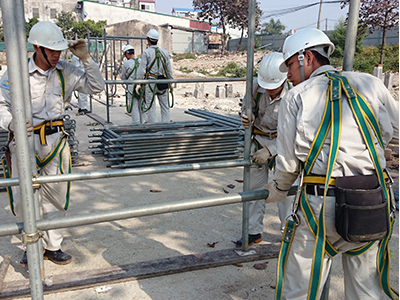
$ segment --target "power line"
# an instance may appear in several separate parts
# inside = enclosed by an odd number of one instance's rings
[[[275,16],[279,16],[291,13],[308,8],[320,4],[320,2],[316,2],[314,3],[308,4],[290,8],[286,9],[282,9],[274,11],[269,12],[268,15],[262,17],[265,18],[269,18]],[[340,3],[343,1],[339,0],[334,0],[332,1],[324,1],[323,4],[331,4]]]

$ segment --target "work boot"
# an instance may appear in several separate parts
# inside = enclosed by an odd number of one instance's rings
[[[260,243],[262,240],[262,235],[260,234],[253,234],[255,235],[249,234],[248,239],[248,246],[250,246],[254,244],[255,243]],[[242,238],[234,242],[236,246],[237,247],[242,247]]]
[[[46,249],[44,253],[44,260],[49,260],[56,264],[61,265],[65,265],[70,263],[72,259],[73,258],[69,255],[61,251],[60,249],[56,251],[51,251]]]
[[[27,253],[25,250],[24,253],[20,261],[20,266],[23,267],[27,267],[28,265],[27,257]]]
[[[80,109],[79,107],[77,115],[84,115],[88,113],[90,113],[90,111],[86,109]]]

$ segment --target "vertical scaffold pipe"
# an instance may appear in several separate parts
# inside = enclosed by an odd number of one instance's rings
[[[349,11],[348,23],[346,32],[345,47],[344,51],[343,68],[344,71],[351,71],[353,68],[355,50],[357,35],[358,22],[359,14],[360,0],[350,0]]]
[[[247,53],[246,94],[245,102],[246,108],[246,114],[249,118],[251,123],[252,113],[252,106],[251,101],[252,97],[253,75],[254,60],[255,22],[255,12],[256,0],[249,0],[248,23],[248,30]],[[242,249],[246,250],[248,246],[249,208],[249,203],[246,201],[243,205],[242,220]],[[245,160],[250,160],[251,131],[251,127],[245,130],[244,157]],[[243,177],[244,181],[243,190],[248,192],[250,188],[250,166],[244,166],[244,173]]]

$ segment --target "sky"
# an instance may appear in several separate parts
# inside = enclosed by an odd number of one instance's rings
[[[283,0],[279,1],[273,0],[257,0],[263,13],[263,16],[261,23],[269,22],[270,18],[274,18],[275,21],[279,20],[286,27],[285,31],[293,29],[299,29],[307,27],[317,27],[320,4],[320,0]],[[323,0],[321,13],[320,30],[333,30],[335,26],[340,20],[344,20],[348,11],[348,5],[344,9],[340,9],[340,3],[324,3],[332,0]],[[192,0],[155,0],[156,4],[156,12],[168,14],[171,14],[172,8],[192,8]],[[298,9],[294,12],[289,13],[279,16],[275,16],[268,18],[263,17],[269,13],[308,5],[314,3],[317,5],[303,9]]]

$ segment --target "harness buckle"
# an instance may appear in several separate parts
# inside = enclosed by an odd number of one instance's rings
[[[297,213],[293,212],[292,212],[284,219],[288,220],[291,217],[294,222],[295,222],[296,226],[299,226],[301,222],[300,218],[298,217]]]

